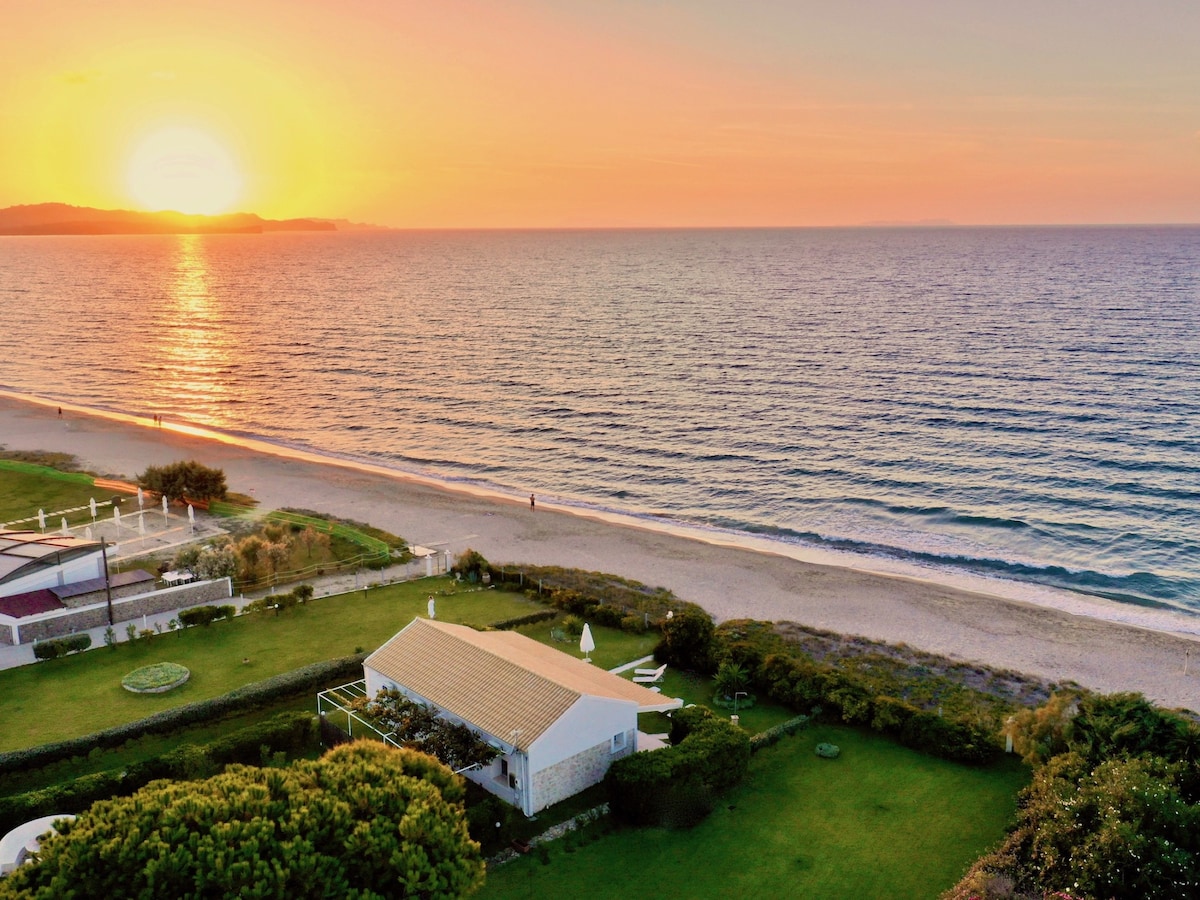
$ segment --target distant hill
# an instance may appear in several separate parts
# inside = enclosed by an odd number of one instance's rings
[[[250,212],[216,216],[190,215],[174,212],[145,212],[126,210],[106,210],[55,203],[44,203],[11,207],[0,210],[0,235],[204,234],[213,233],[252,233],[296,231],[380,230],[377,226],[359,225],[341,220],[310,218],[278,220],[264,219]]]

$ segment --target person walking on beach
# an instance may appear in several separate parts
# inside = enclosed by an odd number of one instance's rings
[[[63,416],[62,408],[58,406],[57,412],[57,416],[61,419]]]
[[[530,495],[530,507],[531,511],[535,511],[535,497],[532,492]]]

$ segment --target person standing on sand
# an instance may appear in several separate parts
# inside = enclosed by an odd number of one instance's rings
[[[530,507],[531,511],[535,511],[535,497],[532,492],[530,495]]]

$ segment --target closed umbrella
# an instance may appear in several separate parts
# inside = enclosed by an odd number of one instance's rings
[[[584,662],[590,662],[590,652],[596,648],[589,624],[584,624],[580,640],[580,649],[585,655]]]

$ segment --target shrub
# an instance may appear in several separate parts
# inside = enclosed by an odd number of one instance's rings
[[[643,634],[647,629],[646,620],[644,615],[634,615],[623,616],[620,621],[620,627],[622,631],[634,634]]]
[[[236,606],[229,604],[217,606],[213,605],[205,605],[182,610],[177,617],[184,626],[202,625],[207,626],[212,622],[221,619],[232,619],[236,613]]]
[[[690,607],[681,611],[662,624],[662,639],[655,649],[654,654],[659,661],[668,663],[675,667],[707,674],[714,671],[714,643],[715,627],[711,616],[698,607]]]
[[[574,615],[566,615],[562,621],[562,628],[570,635],[577,637],[581,635],[584,623],[580,618]]]
[[[808,724],[809,720],[808,716],[801,715],[751,736],[750,741],[751,752],[755,753],[778,742],[784,735],[793,735]]]
[[[89,634],[81,633],[37,642],[33,647],[35,658],[42,660],[59,658],[68,654],[85,650],[91,646],[92,640]]]
[[[823,742],[816,744],[815,751],[816,755],[822,758],[831,759],[837,758],[840,754],[840,748],[836,745],[830,743]]]
[[[676,711],[672,720],[671,747],[651,753],[640,753],[617,760],[610,768],[605,779],[613,815],[633,824],[663,824],[688,827],[697,823],[696,814],[711,809],[711,794],[731,787],[744,777],[750,758],[750,740],[743,731],[701,706]]]
[[[500,621],[493,624],[492,627],[497,630],[511,630],[522,626],[552,619],[558,615],[557,611],[553,610],[542,610],[537,612]]]

